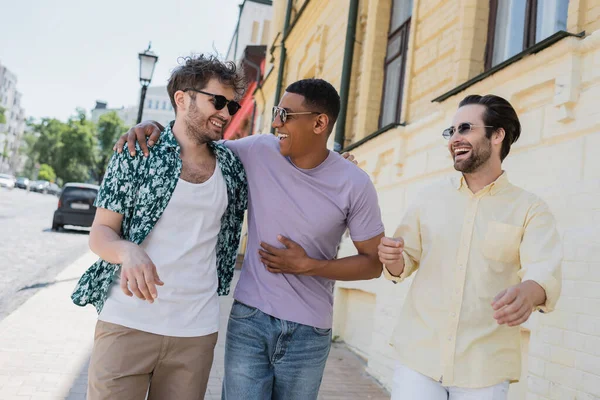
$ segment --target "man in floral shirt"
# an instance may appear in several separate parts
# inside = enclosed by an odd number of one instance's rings
[[[72,296],[74,303],[81,306],[93,303],[99,314],[89,372],[88,399],[144,399],[148,394],[148,399],[196,399],[204,396],[212,363],[219,322],[219,304],[217,296],[228,294],[233,272],[244,211],[247,205],[247,188],[245,172],[240,162],[232,152],[214,141],[221,139],[223,129],[240,107],[233,99],[243,92],[243,82],[233,63],[224,63],[213,57],[188,58],[173,72],[168,85],[168,92],[176,112],[176,119],[164,129],[160,143],[154,146],[147,157],[125,153],[113,155],[96,201],[97,211],[90,235],[90,248],[101,257],[81,278]]]

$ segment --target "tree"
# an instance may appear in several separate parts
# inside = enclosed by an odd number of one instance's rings
[[[78,109],[75,116],[71,117],[67,123],[55,119],[45,118],[39,124],[34,123],[30,125],[36,138],[29,155],[28,168],[37,163],[46,164],[53,168],[58,178],[65,182],[71,182],[75,181],[84,182],[90,180],[91,173],[95,169],[97,156],[96,127],[92,122],[88,121],[83,110]]]
[[[46,180],[52,182],[56,181],[56,175],[52,167],[46,164],[42,164],[40,167],[38,174],[38,179],[41,180]]]
[[[101,116],[98,122],[97,133],[99,148],[99,154],[97,168],[96,172],[98,181],[101,181],[104,175],[108,163],[113,153],[113,145],[117,140],[127,129],[123,121],[119,117],[116,112],[112,111]]]
[[[5,124],[7,120],[6,119],[5,113],[6,109],[5,108],[0,106],[0,124]]]
[[[81,110],[77,110],[77,115],[69,119],[66,130],[62,133],[60,151],[55,169],[59,177],[65,182],[85,182],[90,180],[92,171],[95,169],[97,156],[96,126],[90,121],[86,120],[85,113]]]

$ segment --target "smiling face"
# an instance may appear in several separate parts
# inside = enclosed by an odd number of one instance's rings
[[[455,132],[448,142],[448,149],[454,161],[454,168],[463,173],[473,173],[485,167],[489,162],[494,152],[493,149],[492,140],[486,136],[486,129],[484,126],[483,117],[486,110],[485,106],[479,105],[467,105],[459,108],[453,120],[452,126],[457,130],[457,127],[465,123],[469,123],[473,126],[471,130],[467,130],[462,134]]]
[[[210,141],[222,140],[224,129],[231,120],[231,116],[227,107],[217,111],[214,105],[214,101],[211,96],[201,93],[188,91],[182,94],[183,107],[178,112],[177,117],[181,116],[185,123],[188,136],[197,143],[201,144]],[[219,80],[214,78],[209,80],[207,84],[202,91],[213,94],[225,96],[228,100],[235,98],[235,91],[233,87],[222,84]]]
[[[279,107],[284,108],[288,113],[309,112],[316,112],[312,114],[294,115],[288,115],[284,125],[279,115],[277,115],[272,123],[273,128],[277,129],[277,135],[280,141],[280,151],[282,155],[293,158],[304,156],[319,148],[326,139],[326,132],[323,140],[323,136],[329,119],[323,114],[318,114],[318,110],[308,108],[305,104],[305,100],[304,96],[294,93],[285,92],[280,101]]]

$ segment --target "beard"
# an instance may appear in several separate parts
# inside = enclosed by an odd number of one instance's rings
[[[471,151],[471,155],[466,159],[458,161],[454,157],[454,168],[458,171],[464,173],[473,173],[475,172],[490,159],[492,152],[492,148],[491,141],[488,139],[483,141],[481,145],[477,147],[472,147]]]
[[[201,145],[212,141],[216,141],[222,139],[222,131],[220,134],[216,132],[208,126],[209,122],[208,121],[209,117],[206,117],[200,113],[194,102],[192,102],[188,113],[185,119],[187,135],[193,141],[197,144]]]

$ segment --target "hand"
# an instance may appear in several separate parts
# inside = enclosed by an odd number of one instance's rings
[[[492,307],[495,312],[493,315],[499,325],[506,324],[511,327],[519,325],[527,321],[533,310],[537,306],[545,302],[545,291],[540,285],[533,281],[525,281],[502,291],[495,297],[492,303]]]
[[[153,303],[158,296],[156,286],[157,285],[161,286],[165,284],[159,279],[156,267],[143,249],[136,245],[124,254],[121,270],[121,281],[120,285],[122,290],[127,296],[132,297],[134,293],[140,299]]]
[[[157,142],[164,127],[155,121],[144,121],[128,130],[128,132],[120,137],[113,148],[113,151],[122,152],[125,143],[127,140],[127,146],[131,156],[135,156],[136,152],[135,143],[138,143],[145,157],[148,157],[149,153],[148,146],[152,147]],[[146,137],[150,137],[149,138],[146,144]]]
[[[389,271],[389,266],[393,266],[400,263],[403,270],[404,264],[404,260],[402,255],[404,248],[404,242],[402,238],[393,238],[383,237],[378,248],[379,261],[387,266]]]
[[[278,249],[261,241],[262,249],[258,251],[262,261],[269,272],[276,273],[306,274],[310,269],[310,259],[303,248],[292,240],[279,235],[278,239],[285,247],[285,249]]]
[[[345,152],[341,154],[342,157],[352,162],[356,165],[358,165],[358,163],[354,156],[351,153]]]

